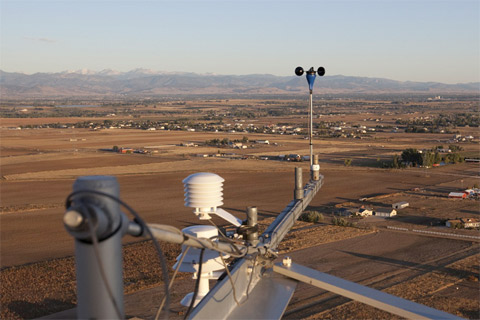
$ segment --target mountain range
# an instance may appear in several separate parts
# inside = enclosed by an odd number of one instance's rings
[[[204,74],[173,72],[158,72],[145,69],[137,69],[126,72],[121,72],[108,69],[97,72],[83,69],[76,71],[68,71],[56,73],[36,73],[31,75],[0,71],[0,93],[3,98],[18,99],[24,98],[85,97],[157,96],[162,95],[191,94],[287,94],[305,94],[309,92],[305,77],[289,76],[278,76],[266,74],[236,75],[226,75]],[[479,94],[480,83],[446,84],[434,82],[405,82],[380,78],[359,77],[338,75],[317,77],[314,93],[331,94],[393,94],[404,93],[427,94]]]

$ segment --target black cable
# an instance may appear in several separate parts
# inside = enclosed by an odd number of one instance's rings
[[[243,255],[239,248],[235,245],[235,241],[227,237],[222,231],[219,226],[215,224],[212,220],[209,220],[207,221],[215,227],[216,227],[219,233],[219,236],[216,237],[223,239],[226,242],[230,243],[239,256],[237,257],[243,257],[248,253],[248,249],[246,250],[244,254]]]
[[[252,280],[254,275],[256,263],[257,262],[258,254],[256,254],[254,259],[252,269],[246,291],[247,301],[249,298],[249,291]]]
[[[136,219],[138,223],[139,223],[149,236],[151,238],[158,255],[161,264],[165,287],[165,294],[166,300],[165,305],[166,313],[165,317],[167,320],[169,316],[170,306],[169,280],[167,265],[165,257],[161,248],[158,242],[148,226],[136,211],[127,204],[120,199],[110,194],[94,190],[81,190],[73,192],[67,196],[66,205],[67,210],[71,205],[72,199],[75,195],[87,193],[88,194],[94,194],[106,197],[115,201],[126,208]]]
[[[175,269],[169,284],[169,289],[171,289],[173,285],[175,278],[179,270],[182,263],[188,252],[191,247],[190,246],[186,246],[185,250],[182,251],[181,257],[178,261],[177,268]],[[165,296],[162,300],[161,304],[157,310],[157,312],[154,320],[158,320],[160,314],[163,308],[165,301]]]
[[[197,280],[195,284],[195,287],[193,295],[188,309],[185,315],[184,319],[187,319],[188,316],[191,312],[195,303],[196,298],[198,293],[199,285],[201,276],[203,261],[203,257],[205,249],[202,248],[200,253],[199,260],[199,267],[197,275]]]

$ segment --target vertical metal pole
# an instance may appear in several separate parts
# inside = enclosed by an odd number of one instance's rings
[[[249,207],[247,207],[247,226],[251,227],[255,227],[257,225],[258,217],[257,207],[253,206]],[[258,244],[259,240],[258,239],[258,230],[247,235],[247,241],[251,243],[250,244],[254,246]]]
[[[73,185],[74,192],[79,192],[73,199],[74,208],[69,208],[64,217],[77,217],[79,220],[64,218],[67,231],[75,237],[76,274],[77,278],[77,319],[113,319],[124,318],[122,251],[122,242],[124,218],[118,203],[107,197],[94,193],[95,191],[109,194],[117,198],[119,197],[119,186],[115,177],[105,176],[89,176],[78,178]],[[98,245],[94,246],[93,233],[97,239]],[[95,230],[90,230],[93,224]]]
[[[314,91],[310,90],[310,102],[309,123],[309,134],[310,154],[310,166],[312,166],[313,162],[313,146],[312,142],[313,132],[313,92]]]
[[[78,240],[75,241],[76,270],[77,282],[77,295],[78,299],[77,308],[77,319],[118,319],[120,315],[123,320],[124,314],[122,260],[122,251],[121,242],[122,236],[119,232],[107,241],[103,241],[99,243],[99,250],[102,266],[105,273],[105,280],[101,274],[97,259],[93,250],[92,244],[84,243]],[[110,296],[106,287],[107,283],[112,293],[112,298]]]
[[[313,163],[311,167],[311,179],[314,181],[318,181],[320,178],[320,168],[318,155],[317,154],[313,156]]]
[[[295,170],[295,181],[294,198],[295,200],[299,200],[303,199],[304,193],[303,185],[302,168],[300,167],[296,167]]]

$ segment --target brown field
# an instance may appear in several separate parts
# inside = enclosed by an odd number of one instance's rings
[[[119,181],[121,198],[139,212],[147,222],[173,225],[180,228],[198,223],[190,208],[184,207],[182,179],[195,172],[208,171],[217,173],[224,178],[224,208],[243,219],[246,206],[257,206],[261,219],[273,219],[293,197],[294,166],[304,167],[304,182],[308,179],[308,163],[291,163],[273,160],[233,160],[226,158],[199,158],[197,154],[217,154],[219,147],[180,147],[179,143],[190,142],[199,143],[216,138],[242,139],[246,135],[250,141],[268,138],[270,145],[251,144],[249,148],[241,150],[221,149],[221,153],[256,156],[296,153],[307,155],[308,140],[292,135],[169,131],[148,131],[132,129],[91,130],[78,128],[13,130],[7,128],[29,124],[102,120],[107,118],[10,118],[1,120],[0,162],[1,289],[2,295],[0,318],[16,319],[36,317],[71,308],[75,305],[73,262],[72,258],[74,242],[63,226],[64,201],[78,175],[115,175]],[[376,168],[377,159],[385,160],[409,147],[430,148],[449,138],[444,134],[416,134],[380,132],[367,139],[314,139],[314,149],[320,156],[321,171],[326,183],[309,207],[325,214],[327,224],[314,227],[317,241],[309,241],[308,226],[300,224],[283,244],[282,250],[291,254],[296,262],[355,281],[373,286],[467,318],[475,318],[479,308],[477,297],[471,289],[473,281],[478,281],[478,258],[472,258],[478,251],[478,242],[437,238],[388,231],[385,226],[409,226],[462,234],[479,235],[475,230],[449,230],[434,223],[443,219],[459,217],[479,218],[478,200],[455,201],[447,199],[446,194],[479,182],[478,164],[466,163],[431,169],[414,168],[399,170]],[[359,313],[348,313],[348,318],[386,317],[335,299],[320,310],[314,299],[330,299],[328,294],[301,285],[287,311],[287,318],[321,317],[334,318],[357,309]],[[361,204],[358,199],[368,197],[367,204],[380,207],[399,201],[410,201],[410,207],[399,212],[398,217],[390,220],[360,221],[361,230],[329,226],[329,218],[336,206]],[[149,288],[157,297],[161,289],[158,269],[146,268],[144,272],[126,271],[126,292],[133,294],[127,300],[127,312],[143,318],[151,318],[154,307],[142,304],[148,311],[128,307]],[[131,270],[135,260],[143,254],[153,259],[151,248],[137,238],[125,237],[125,270]],[[154,147],[158,152],[154,154],[119,154],[103,150],[115,145],[134,148]],[[336,120],[357,121],[375,116],[367,112],[354,115],[336,115]],[[191,286],[190,279],[184,275],[185,284],[173,300],[178,301]],[[478,143],[464,143],[463,147],[466,152],[478,152]],[[11,284],[23,277],[22,289],[15,293]],[[290,117],[260,120],[264,123],[291,121]],[[46,290],[30,295],[21,293],[44,285]],[[168,247],[171,264],[179,248]],[[462,133],[475,135],[478,128],[462,128]],[[443,294],[451,298],[447,307],[441,307]],[[419,289],[427,282],[439,283],[423,291]],[[449,291],[453,282],[466,290]],[[353,164],[350,168],[343,165],[345,158],[351,158]],[[386,124],[403,115],[385,117]],[[382,275],[393,275],[388,281]],[[34,274],[35,278],[28,278],[25,274]],[[417,187],[424,191],[411,191]]]

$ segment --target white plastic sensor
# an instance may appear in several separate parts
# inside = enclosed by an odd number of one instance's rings
[[[198,291],[194,304],[195,307],[209,291],[209,280],[216,279],[223,273],[224,265],[218,252],[211,250],[205,250],[204,252],[202,264],[202,272],[200,275]],[[190,248],[183,260],[183,262],[179,265],[179,260],[186,250],[186,246],[182,245],[182,254],[177,257],[177,262],[173,267],[173,269],[183,272],[188,272],[193,273],[193,279],[197,279],[199,268],[199,259],[201,249],[194,248]],[[182,229],[184,233],[192,235],[199,238],[205,238],[209,239],[218,237],[218,230],[215,226],[200,225],[192,226]],[[181,304],[185,306],[189,306],[193,297],[193,292],[191,292],[182,299]],[[223,255],[224,258],[228,258],[228,255]]]
[[[185,206],[195,208],[194,213],[202,220],[212,219],[209,214],[216,212],[217,207],[223,205],[223,183],[224,179],[213,173],[200,172],[202,173],[196,173],[189,176],[183,180],[185,195]]]
[[[227,221],[238,227],[242,224],[242,221],[226,211],[218,207],[223,205],[223,185],[224,179],[218,175],[213,173],[202,172],[193,174],[183,180],[185,195],[185,206],[195,208],[194,212],[200,220],[206,220],[211,219],[210,214],[215,214]]]

